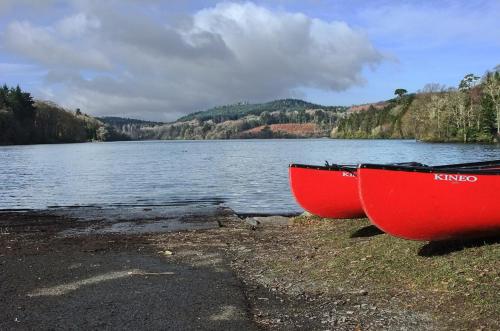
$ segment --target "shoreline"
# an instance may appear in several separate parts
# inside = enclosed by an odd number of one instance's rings
[[[390,237],[373,228],[366,220],[333,221],[309,217],[257,216],[242,217],[226,209],[213,214],[200,213],[195,219],[184,218],[184,222],[209,223],[213,227],[201,229],[184,229],[171,232],[117,232],[81,231],[89,228],[95,230],[126,222],[136,226],[149,222],[143,215],[132,215],[126,220],[99,220],[91,217],[78,221],[67,216],[38,213],[0,213],[0,268],[6,271],[1,275],[3,301],[0,305],[5,317],[0,322],[1,329],[23,329],[34,327],[62,329],[70,327],[119,329],[125,327],[227,329],[269,329],[376,330],[381,329],[444,330],[493,329],[500,328],[500,322],[495,313],[500,302],[498,257],[500,253],[500,238],[454,243],[421,243],[404,241]]]
[[[295,137],[257,138],[230,138],[224,139],[220,138],[214,139],[140,139],[100,141],[97,140],[93,141],[65,142],[41,143],[19,144],[0,144],[0,147],[15,147],[30,146],[53,145],[96,143],[109,143],[132,142],[145,142],[180,141],[187,142],[210,141],[241,141],[264,140],[323,140],[327,139],[332,140],[359,140],[361,141],[374,140],[378,141],[383,140],[387,140],[391,141],[395,140],[412,141],[427,144],[442,144],[465,145],[478,145],[493,146],[500,145],[500,138],[491,142],[485,141],[464,142],[457,140],[442,141],[426,140],[422,140],[415,138],[382,138],[366,137],[364,138],[360,137],[352,138],[330,137],[323,136],[325,137]]]

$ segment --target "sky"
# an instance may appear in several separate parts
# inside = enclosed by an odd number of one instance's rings
[[[385,100],[393,97],[395,88],[404,88],[413,93],[431,82],[456,87],[465,74],[472,73],[481,75],[500,64],[500,0],[430,1],[362,0],[303,0],[207,1],[171,0],[0,0],[0,84],[19,85],[39,99],[53,101],[69,109],[79,108],[84,112],[97,116],[118,116],[160,121],[171,121],[183,115],[215,106],[240,102],[263,102],[283,98],[298,98],[324,105],[350,105]]]

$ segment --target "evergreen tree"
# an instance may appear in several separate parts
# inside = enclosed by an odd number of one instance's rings
[[[490,140],[495,132],[496,117],[495,110],[495,106],[492,98],[487,94],[483,94],[481,101],[481,112],[480,131],[480,135],[483,139],[480,140]]]
[[[34,103],[33,99],[30,94],[22,91],[18,85],[16,88],[10,88],[7,98],[7,102],[16,117],[21,120],[32,120],[35,113]]]
[[[7,109],[8,107],[8,103],[9,89],[5,83],[1,89],[0,87],[0,109]]]
[[[398,96],[401,100],[402,98],[407,92],[407,90],[402,88],[399,88],[394,91],[395,96],[396,95],[398,95]]]

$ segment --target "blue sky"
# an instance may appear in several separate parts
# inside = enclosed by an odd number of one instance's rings
[[[285,97],[300,97],[312,102],[328,105],[347,105],[384,100],[392,97],[394,89],[399,88],[416,91],[428,83],[438,83],[454,87],[466,73],[482,74],[500,64],[500,1],[326,1],[320,0],[298,1],[185,1],[135,0],[119,1],[75,0],[65,1],[3,0],[0,7],[0,81],[12,85],[19,84],[38,98],[53,100],[68,108],[80,108],[94,115],[117,115],[158,120],[172,120],[184,114],[217,105],[241,101],[258,102]]]

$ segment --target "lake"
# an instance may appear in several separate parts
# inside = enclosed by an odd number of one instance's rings
[[[290,162],[323,165],[326,159],[331,163],[359,163],[364,162],[379,163],[416,161],[432,165],[450,163],[469,162],[500,158],[500,145],[431,144],[405,140],[356,140],[298,139],[294,140],[230,140],[208,141],[152,141],[18,146],[0,147],[0,209],[38,209],[85,206],[180,206],[221,205],[229,207],[240,213],[294,213],[302,211],[289,191],[287,167]]]

